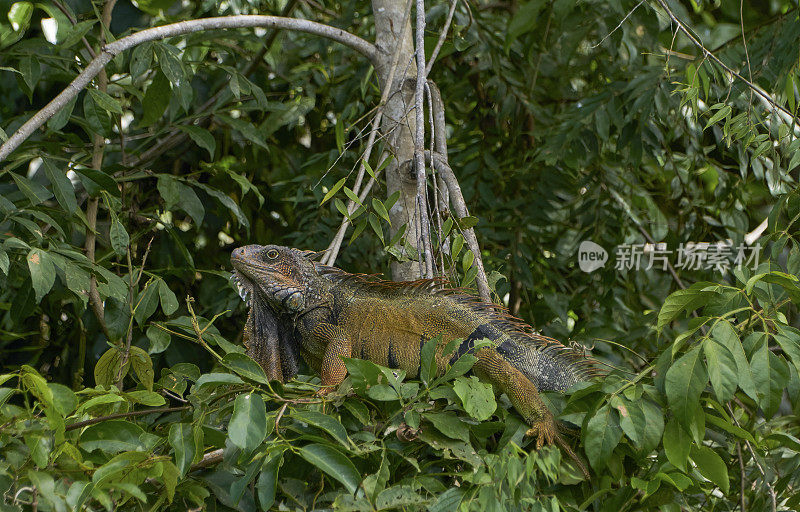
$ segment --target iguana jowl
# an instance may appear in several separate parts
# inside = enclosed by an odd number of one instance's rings
[[[499,306],[483,302],[462,292],[443,288],[437,280],[427,280],[399,283],[353,274],[313,261],[314,252],[273,245],[248,245],[234,250],[231,257],[235,276],[251,307],[245,331],[245,342],[249,354],[263,366],[269,378],[284,381],[292,378],[297,371],[298,352],[321,376],[323,393],[342,382],[347,372],[342,356],[366,359],[381,365],[402,369],[412,376],[419,373],[421,347],[432,337],[443,335],[436,359],[441,369],[465,353],[472,352],[476,342],[487,338],[492,344],[474,351],[477,361],[473,368],[474,373],[506,394],[516,409],[531,426],[527,434],[536,437],[537,446],[555,441],[564,446],[557,432],[557,424],[539,396],[538,390],[563,390],[595,373],[591,361],[554,340],[534,333],[528,325],[510,316]],[[443,347],[454,338],[464,339],[451,354],[443,354]],[[264,336],[277,324],[282,331],[279,336]]]

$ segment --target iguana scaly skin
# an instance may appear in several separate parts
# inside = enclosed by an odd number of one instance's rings
[[[427,280],[399,283],[349,273],[311,260],[316,253],[279,246],[250,245],[235,249],[231,257],[235,276],[251,307],[245,331],[245,342],[249,354],[263,366],[269,378],[286,381],[297,373],[297,354],[301,355],[312,368],[320,373],[323,394],[342,382],[347,371],[342,357],[362,358],[387,367],[403,369],[411,377],[419,373],[421,348],[431,337],[442,336],[436,356],[438,366],[441,370],[467,352],[478,357],[472,371],[507,395],[514,406],[530,425],[527,434],[535,437],[537,446],[556,442],[566,448],[559,435],[556,422],[538,394],[540,389],[562,391],[594,374],[592,361],[552,339],[534,333],[528,325],[506,313],[502,307],[482,301],[461,291],[444,288],[438,280]],[[464,339],[451,354],[443,354],[443,348],[455,338]],[[475,344],[486,338],[492,344],[474,351]]]

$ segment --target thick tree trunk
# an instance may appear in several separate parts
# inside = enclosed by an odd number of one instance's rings
[[[414,49],[410,18],[405,11],[411,4],[405,0],[371,0],[375,19],[377,56],[376,60],[376,72],[382,91],[388,86],[390,90],[381,125],[383,134],[389,134],[386,140],[395,159],[386,169],[387,196],[400,190],[400,198],[389,212],[392,236],[401,226],[406,225],[406,237],[410,245],[416,248],[419,240],[420,220],[415,205],[417,186],[413,172],[402,174],[400,164],[414,158],[414,141],[415,121],[413,113],[414,97],[414,79],[417,67],[414,58]],[[392,264],[392,276],[394,280],[413,280],[421,277],[418,261]],[[400,42],[400,53],[392,83],[388,83],[394,52]]]

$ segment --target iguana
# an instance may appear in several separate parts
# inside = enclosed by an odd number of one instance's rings
[[[249,245],[233,250],[231,257],[235,278],[250,307],[244,338],[248,354],[261,364],[269,379],[290,380],[297,372],[298,354],[320,375],[323,395],[342,382],[348,372],[342,357],[362,358],[387,367],[402,369],[412,376],[419,373],[421,347],[433,337],[442,336],[436,356],[438,368],[443,369],[463,354],[473,352],[477,359],[472,372],[505,394],[530,426],[526,434],[535,438],[537,447],[556,442],[580,463],[559,435],[556,421],[539,396],[539,390],[564,391],[572,385],[596,374],[592,360],[547,337],[534,333],[531,327],[510,315],[499,305],[484,302],[462,291],[449,289],[437,280],[398,282],[380,280],[370,276],[348,273],[312,260],[317,253],[274,245]],[[451,354],[443,354],[443,346],[457,338],[463,339]],[[492,343],[474,351],[475,343],[485,339]]]

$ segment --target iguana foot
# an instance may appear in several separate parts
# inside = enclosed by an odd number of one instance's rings
[[[552,420],[544,419],[534,423],[526,432],[525,435],[534,438],[536,449],[540,448],[544,445],[554,444],[558,435],[558,431],[556,423]]]

